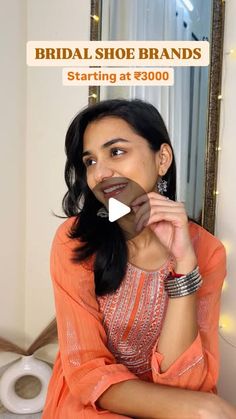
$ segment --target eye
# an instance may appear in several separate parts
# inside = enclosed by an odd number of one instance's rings
[[[87,167],[92,165],[92,163],[90,162],[95,161],[91,158],[86,159],[84,161],[84,165]]]
[[[121,149],[116,147],[117,148],[111,148],[110,151],[111,155],[114,156],[118,156],[123,154],[126,153],[125,151]],[[85,158],[83,162],[86,167],[88,167],[94,164],[93,162],[97,162],[92,158],[87,158],[86,160]]]
[[[126,152],[124,150],[117,148],[112,148],[111,151],[112,156],[113,155],[118,155],[123,154]]]

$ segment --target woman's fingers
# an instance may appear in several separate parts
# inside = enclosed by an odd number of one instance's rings
[[[151,193],[144,194],[135,199],[131,204],[131,206],[136,205],[140,205],[140,204],[149,200],[153,198],[163,200],[168,201],[167,197],[165,197],[162,195],[155,192],[149,192]],[[174,202],[173,200],[172,202]]]
[[[134,200],[131,204],[132,209],[135,213],[135,218],[136,230],[140,231],[144,225],[148,225],[162,220],[171,221],[178,221],[169,214],[178,214],[180,224],[182,224],[183,220],[186,221],[187,217],[184,204],[182,202],[174,201],[170,200],[163,196],[155,192],[150,192],[139,197]]]
[[[137,224],[142,222],[143,221],[147,221],[150,217],[150,220],[153,215],[158,214],[163,217],[163,221],[165,216],[164,214],[167,213],[177,213],[181,214],[181,213],[185,214],[185,213],[181,207],[171,207],[156,205],[152,207],[147,207],[145,204],[136,212],[134,222]]]
[[[146,202],[138,208],[139,207],[135,207],[135,217],[134,221],[137,225],[145,221],[146,221],[154,215],[160,213],[163,218],[164,221],[165,213],[177,213],[181,214],[186,215],[185,209],[182,204],[178,205],[166,205],[166,201],[160,203],[160,201],[155,201],[154,204],[152,202],[151,207],[149,202]]]
[[[140,196],[133,201],[131,203],[131,207],[134,207],[139,206],[144,203],[147,202],[151,205],[158,202],[161,204],[165,203],[165,205],[172,206],[184,206],[184,203],[177,201],[173,201],[166,197],[154,192],[150,192],[152,193],[145,194]]]
[[[158,208],[158,210],[154,209],[153,209],[151,213],[146,213],[141,216],[137,222],[136,226],[136,230],[139,231],[145,226],[147,226],[154,223],[162,221],[168,221],[179,227],[184,225],[185,224],[187,220],[187,216],[185,212],[184,212],[180,209],[173,208],[172,211],[169,208],[168,211],[163,211]]]
[[[131,205],[130,205],[133,210],[137,215],[138,218],[140,216],[147,211],[151,212],[150,211],[151,209],[156,206],[160,206],[160,208],[165,207],[166,209],[173,208],[182,208],[185,210],[184,204],[181,202],[177,202],[169,200],[156,198],[150,197],[152,198],[146,199],[146,197],[143,198],[142,202],[140,202],[142,197],[138,197],[140,198],[140,201],[135,200],[135,204],[131,203]]]
[[[147,201],[152,198],[159,199],[167,201],[170,200],[165,196],[158,194],[160,193],[154,192],[149,192],[149,193],[141,195],[132,202],[131,201],[131,206],[134,205],[138,205],[142,204],[142,203]]]

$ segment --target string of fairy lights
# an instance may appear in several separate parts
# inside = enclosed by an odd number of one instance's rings
[[[96,23],[94,24],[98,24],[100,21],[100,17],[98,15],[94,14],[89,16],[91,17],[91,19]],[[89,100],[91,98],[97,100],[98,96],[94,91],[93,93],[92,93],[88,96]]]
[[[229,345],[234,348],[236,348],[236,345],[231,342],[224,334],[232,334],[232,332],[235,332],[235,320],[229,315],[225,313],[221,313],[219,323],[219,334],[222,339]],[[225,82],[227,74],[227,61],[229,56],[231,60],[232,59],[236,59],[236,49],[232,48],[224,53],[223,65],[222,72],[222,93],[224,90]],[[221,107],[221,118],[220,137],[220,141],[221,141],[224,128],[224,107]],[[222,290],[223,294],[226,292],[229,287],[229,285],[227,278],[224,282]],[[230,251],[230,246],[226,241],[222,240],[222,241],[226,249],[227,256]],[[97,23],[100,21],[100,16],[93,14],[95,15],[90,15],[93,20]],[[97,93],[92,93],[89,97],[94,98],[92,99],[97,99]],[[223,101],[223,94],[218,94],[218,100]],[[216,148],[219,153],[222,149],[220,145]],[[214,191],[215,196],[219,195],[219,191],[218,190]],[[223,3],[226,0],[222,0]]]

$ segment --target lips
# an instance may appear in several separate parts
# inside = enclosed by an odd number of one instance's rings
[[[105,189],[104,187],[102,190],[104,194],[104,196],[108,198],[109,197],[114,196],[120,193],[127,185],[127,183],[118,183],[120,184],[107,185]]]

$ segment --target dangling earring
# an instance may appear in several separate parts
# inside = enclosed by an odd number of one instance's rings
[[[101,217],[102,218],[107,218],[109,215],[107,210],[104,206],[100,208],[97,212],[97,216]]]
[[[157,183],[157,188],[159,193],[163,195],[164,192],[167,192],[167,184],[168,184],[166,180],[164,180],[161,178]]]

